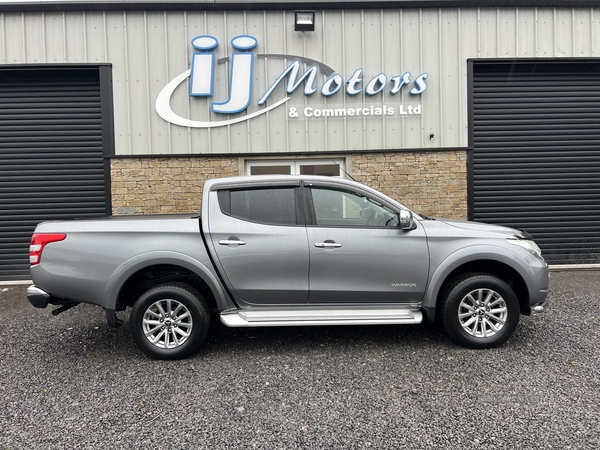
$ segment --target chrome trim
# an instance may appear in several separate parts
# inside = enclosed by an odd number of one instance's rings
[[[322,242],[324,243],[314,243],[315,247],[322,248],[338,248],[342,247],[342,244],[336,243],[326,242]]]
[[[364,325],[387,324],[418,324],[422,322],[423,316],[420,310],[408,309],[382,309],[374,310],[370,309],[340,310],[303,310],[239,311],[220,313],[221,322],[228,327],[248,327],[328,325]]]
[[[217,242],[221,245],[246,245],[246,243],[245,241],[237,240],[220,240]]]
[[[413,217],[412,212],[408,210],[402,209],[399,214],[399,222],[400,228],[404,230],[409,229],[413,227]]]

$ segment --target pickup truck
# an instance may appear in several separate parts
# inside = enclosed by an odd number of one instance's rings
[[[500,226],[457,220],[435,219],[411,212],[407,207],[373,189],[350,180],[316,176],[254,176],[207,180],[203,191],[201,215],[105,217],[100,219],[47,222],[39,224],[31,240],[30,256],[33,285],[28,288],[28,301],[38,309],[57,304],[55,315],[83,302],[103,307],[109,325],[119,327],[123,322],[116,313],[131,307],[129,323],[134,342],[144,353],[159,359],[185,358],[199,347],[207,335],[211,318],[218,316],[227,327],[411,324],[440,322],[450,338],[457,343],[472,348],[491,348],[505,343],[516,328],[521,314],[544,311],[548,289],[548,268],[537,245],[526,232]]]

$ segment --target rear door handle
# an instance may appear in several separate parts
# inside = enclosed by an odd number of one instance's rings
[[[342,247],[342,244],[331,242],[325,241],[327,242],[315,243],[314,246],[320,248],[337,248]]]
[[[224,240],[220,240],[217,242],[221,245],[246,245],[246,242],[238,239],[222,239]]]

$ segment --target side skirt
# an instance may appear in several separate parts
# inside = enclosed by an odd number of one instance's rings
[[[420,324],[424,319],[421,311],[417,309],[321,309],[311,310],[303,309],[236,311],[226,311],[220,314],[221,323],[229,327],[252,327],[285,326],[338,325],[365,325],[388,324]]]

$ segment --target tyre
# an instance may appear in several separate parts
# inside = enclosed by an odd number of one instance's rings
[[[197,349],[203,342],[208,332],[210,321],[210,313],[206,302],[200,293],[188,285],[176,283],[169,283],[156,286],[144,292],[133,307],[130,318],[130,329],[136,346],[148,355],[154,358],[168,360],[185,358]]]
[[[459,277],[452,281],[445,290],[442,297],[441,320],[447,335],[458,344],[471,348],[492,348],[503,344],[509,339],[518,324],[520,312],[520,306],[516,295],[510,286],[502,280],[494,276],[481,273],[471,273]]]

